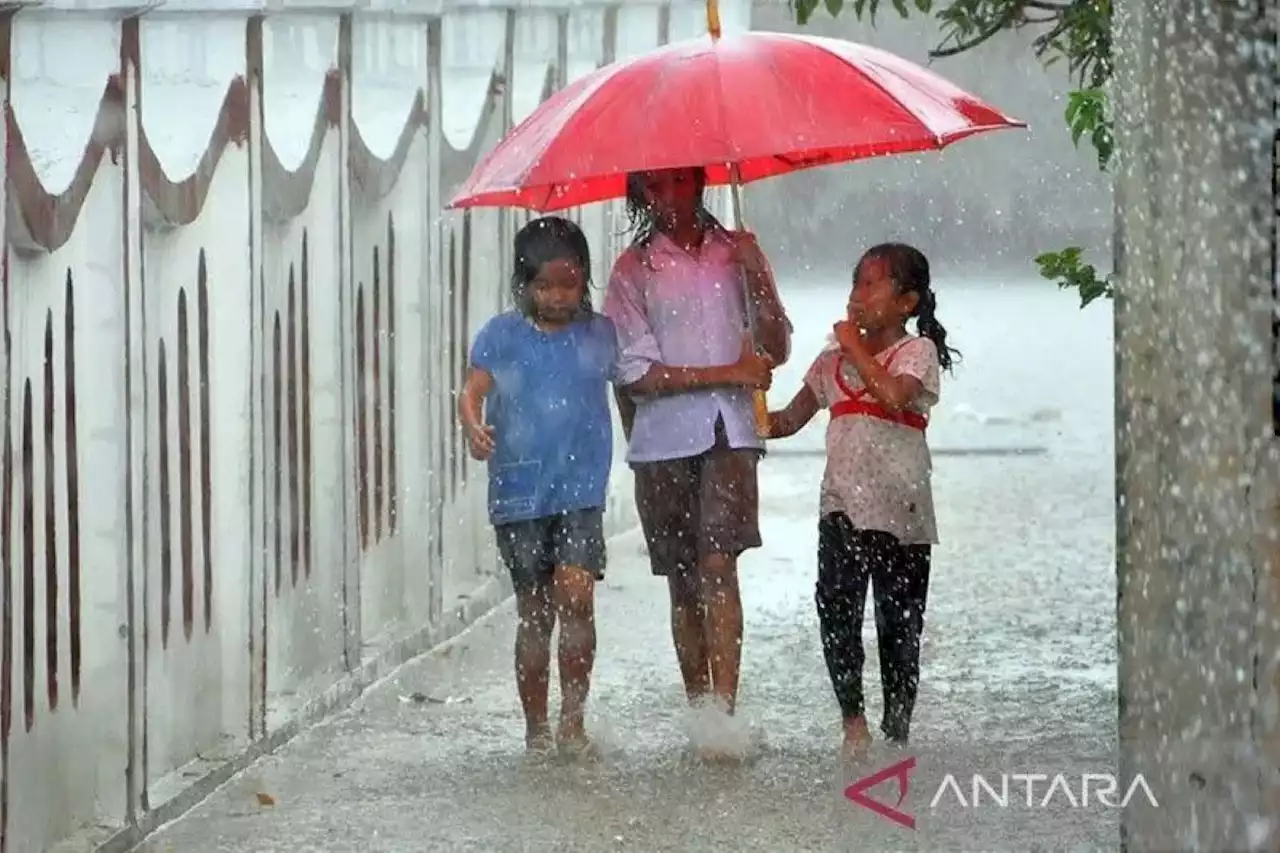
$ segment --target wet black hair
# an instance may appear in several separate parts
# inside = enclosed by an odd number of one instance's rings
[[[625,203],[628,222],[627,229],[632,235],[632,246],[643,248],[647,246],[659,229],[659,222],[645,197],[645,173],[635,172],[627,174]],[[706,171],[700,167],[693,167],[694,176],[698,186],[696,214],[706,228],[719,228],[723,227],[705,206]]]
[[[935,293],[931,285],[930,265],[924,254],[910,245],[899,243],[885,243],[874,246],[865,252],[854,269],[855,281],[863,264],[872,260],[883,260],[888,264],[890,278],[900,293],[913,293],[918,297],[912,316],[916,318],[918,333],[935,344],[940,367],[950,372],[955,361],[961,357],[960,352],[947,345],[947,332],[936,316],[937,302]]]
[[[590,292],[591,268],[589,244],[585,235],[577,225],[568,219],[556,216],[545,216],[531,221],[518,231],[513,242],[514,269],[511,280],[511,299],[517,309],[526,316],[534,317],[535,307],[531,286],[546,263],[561,260],[571,260],[582,270],[585,282],[580,310],[585,315],[594,311]]]

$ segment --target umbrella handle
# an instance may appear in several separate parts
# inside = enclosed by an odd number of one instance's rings
[[[760,389],[753,390],[752,397],[757,436],[763,439],[768,438],[771,430],[766,392]],[[743,219],[739,168],[737,164],[731,164],[731,197],[736,230],[742,230],[744,226]],[[706,0],[706,12],[708,32],[713,41],[718,41],[722,34],[718,0]],[[744,286],[745,311],[749,329],[753,343],[757,341],[755,317],[755,309],[748,289]]]
[[[752,396],[753,408],[757,438],[768,439],[771,433],[771,423],[766,391],[759,389],[754,389]]]
[[[771,429],[766,391],[757,388],[752,394],[753,408],[757,437],[767,439],[770,435]],[[737,164],[730,164],[731,180],[731,200],[736,230],[744,230],[744,225],[739,168]],[[756,313],[744,273],[743,282],[744,307],[749,330],[753,343],[757,343]],[[709,13],[714,4],[717,0],[709,0],[708,5]]]

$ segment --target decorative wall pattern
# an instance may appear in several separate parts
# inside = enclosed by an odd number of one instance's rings
[[[179,575],[182,633],[189,641],[196,621],[196,585],[200,583],[200,608],[205,632],[212,625],[213,565],[211,527],[211,478],[209,382],[209,295],[204,250],[200,251],[194,278],[195,306],[189,309],[187,286],[178,287],[175,353],[163,335],[159,337],[157,360],[157,396],[159,480],[159,505],[173,508],[179,529],[175,537],[171,513],[163,513],[159,519],[161,543],[161,644],[168,645],[174,604],[174,574]],[[176,408],[177,426],[176,447],[170,447],[170,409]],[[193,324],[196,343],[191,343]],[[197,419],[193,426],[193,408]]]
[[[4,506],[8,509],[0,518],[0,563],[3,567],[3,645],[0,711],[5,739],[9,735],[14,710],[15,646],[20,646],[22,719],[25,731],[32,731],[41,692],[49,712],[56,712],[64,689],[70,688],[68,698],[74,705],[79,699],[82,659],[79,510],[80,492],[76,454],[74,316],[73,273],[67,269],[63,312],[56,325],[52,308],[47,309],[42,326],[42,367],[37,377],[23,376],[18,415],[6,406],[2,471]],[[5,398],[14,402],[13,371],[5,372]],[[12,340],[6,312],[5,348],[7,364],[12,360]],[[66,668],[58,651],[65,636]],[[59,523],[67,525],[60,539]],[[60,558],[65,560],[64,572],[59,569]]]
[[[504,132],[560,86],[613,59],[659,45],[673,21],[667,5],[380,15],[349,12],[250,15],[214,0],[197,15],[100,8],[92,11],[25,10],[0,18],[0,80],[4,96],[3,415],[0,442],[0,852],[43,849],[88,826],[98,837],[147,825],[156,808],[208,768],[206,755],[242,751],[296,714],[386,644],[431,628],[477,588],[500,576],[486,517],[484,469],[471,462],[453,410],[474,334],[490,315],[507,307],[511,237],[531,217],[516,211],[444,212],[441,205]],[[568,214],[589,232],[598,286],[619,244],[615,205]],[[620,455],[614,497],[630,490]],[[611,505],[615,528],[629,524],[620,501]]]

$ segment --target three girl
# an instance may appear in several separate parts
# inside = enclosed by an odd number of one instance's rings
[[[930,409],[938,402],[940,369],[950,369],[954,351],[947,346],[945,329],[937,322],[928,261],[917,249],[901,244],[883,244],[868,250],[856,267],[846,320],[834,324],[835,345],[822,353],[808,370],[803,386],[785,410],[771,414],[771,438],[793,436],[823,408],[829,409],[826,468],[821,489],[816,597],[824,654],[844,723],[844,753],[855,758],[870,743],[862,689],[863,652],[861,629],[868,584],[872,586],[884,698],[883,734],[891,742],[906,743],[918,686],[920,646],[929,576],[931,547],[937,540],[931,484],[931,459],[925,435]],[[915,317],[918,335],[908,334],[906,323]]]
[[[588,241],[576,225],[561,217],[546,217],[529,222],[515,237],[511,294],[515,309],[491,318],[474,339],[467,378],[459,399],[459,417],[469,436],[472,457],[489,462],[488,508],[500,555],[511,574],[520,618],[515,645],[517,684],[526,721],[526,748],[541,753],[558,744],[562,752],[581,755],[592,749],[584,728],[584,713],[595,653],[594,586],[606,570],[603,514],[612,459],[612,426],[608,396],[618,357],[613,323],[593,311],[588,289],[590,264]],[[553,739],[547,709],[551,638],[557,619],[560,625],[558,658],[562,700],[558,729]]]
[[[616,382],[637,476],[637,496],[656,574],[668,576],[672,594],[672,628],[690,701],[713,693],[731,711],[736,692],[740,610],[726,636],[718,635],[717,612],[738,597],[731,566],[740,552],[759,544],[754,519],[756,450],[745,388],[767,386],[769,366],[749,349],[733,351],[731,334],[741,318],[726,317],[723,345],[705,367],[669,367],[665,358],[691,359],[676,343],[697,340],[694,323],[659,328],[649,310],[663,294],[661,272],[691,265],[671,282],[673,300],[676,285],[697,285],[705,275],[708,298],[720,288],[715,270],[740,263],[750,276],[759,267],[760,290],[772,293],[772,280],[756,249],[703,218],[692,238],[682,232],[681,201],[701,198],[696,174],[687,193],[660,174],[636,179],[636,196],[654,214],[654,226],[617,262],[606,301],[611,315],[627,329],[621,350],[613,322],[593,312],[588,287],[589,251],[584,234],[570,221],[552,216],[533,221],[516,235],[512,296],[517,309],[492,318],[477,335],[458,409],[475,458],[489,461],[489,515],[517,595],[516,670],[529,750],[590,751],[583,720],[595,650],[594,585],[604,574],[603,510],[613,454],[607,387]],[[844,750],[855,757],[870,743],[862,690],[862,616],[869,584],[873,591],[884,695],[883,735],[892,742],[907,742],[919,678],[919,660],[932,545],[937,542],[926,431],[930,409],[938,402],[941,369],[950,369],[954,353],[937,318],[928,261],[918,250],[901,243],[870,248],[857,265],[846,319],[834,325],[835,344],[816,359],[791,404],[770,416],[772,439],[792,436],[828,408],[827,463],[821,490],[816,597],[824,654],[844,721]],[[547,710],[551,636],[558,618],[562,704],[558,729],[553,738]],[[741,501],[741,522],[698,530],[719,518],[704,502],[736,506]],[[785,358],[790,325],[776,302],[768,317],[779,327],[779,356]],[[633,399],[671,401],[643,426]],[[725,546],[721,538],[738,529],[750,530]],[[672,529],[677,513],[691,529]],[[708,266],[708,251],[724,255]],[[702,346],[709,332],[703,310]],[[915,317],[918,335],[905,327]]]

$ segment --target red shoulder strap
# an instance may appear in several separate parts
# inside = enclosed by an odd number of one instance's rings
[[[928,421],[927,416],[911,411],[891,412],[875,401],[866,386],[855,392],[848,387],[840,373],[844,355],[839,355],[835,361],[834,376],[836,384],[847,398],[831,404],[830,411],[832,417],[861,414],[900,424],[922,431],[927,429]],[[915,339],[909,337],[893,348],[882,363],[887,370],[901,351]]]
[[[857,391],[850,389],[843,378],[841,369],[844,359],[843,353],[838,353],[834,365],[834,379],[837,386],[846,397],[851,400],[859,400],[871,396],[869,391],[865,386]],[[906,337],[892,349],[883,362],[884,368],[889,369],[900,352],[916,338]]]

